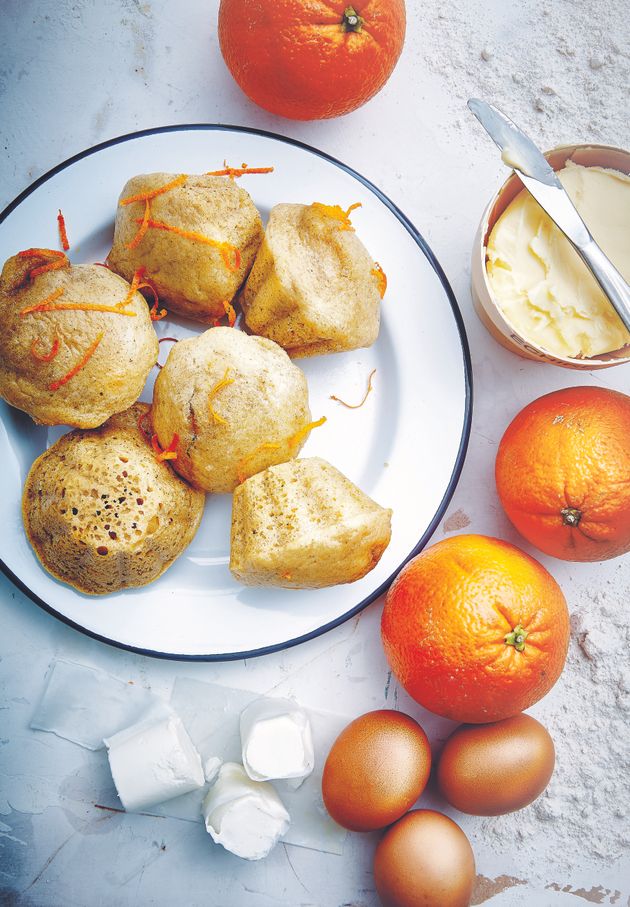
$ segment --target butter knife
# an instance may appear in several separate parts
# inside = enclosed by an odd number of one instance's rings
[[[596,280],[626,327],[630,332],[630,286],[595,241],[552,168],[534,142],[497,108],[479,99],[470,99],[467,105],[502,152],[502,160],[513,169],[526,188],[569,240]]]

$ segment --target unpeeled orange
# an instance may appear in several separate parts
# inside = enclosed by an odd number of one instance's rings
[[[630,552],[630,396],[600,387],[569,387],[546,395],[527,405],[509,425],[500,443],[495,466],[496,483],[501,502],[510,520],[527,540],[546,553],[569,561],[599,561]]]
[[[549,691],[563,670],[569,639],[569,615],[561,588],[543,566],[510,543],[478,535],[462,535],[446,539],[425,550],[403,568],[388,592],[382,618],[382,638],[385,652],[394,673],[410,695],[424,707],[441,716],[468,723],[493,722],[512,716],[531,706]]]
[[[393,71],[403,47],[406,21],[404,0],[290,0],[221,0],[219,15],[219,37],[222,54],[233,77],[250,99],[270,112],[292,119],[305,120],[336,117],[358,108],[381,89]]]

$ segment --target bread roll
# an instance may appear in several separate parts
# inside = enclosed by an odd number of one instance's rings
[[[232,516],[230,570],[239,581],[247,585],[281,586],[287,588],[318,588],[357,581],[375,567],[390,541],[392,511],[378,505],[328,462],[319,458],[295,460],[269,468],[248,479],[234,491]]]
[[[374,261],[353,230],[343,228],[343,223],[325,213],[327,207],[280,203],[272,209],[262,245],[241,296],[241,301],[247,326],[253,333],[273,339],[294,358],[355,349],[372,345],[379,334],[380,308],[379,282]]]
[[[150,228],[135,248],[128,248],[138,232],[145,208],[143,200],[117,207],[113,245],[107,263],[129,281],[141,266],[156,289],[163,304],[171,311],[201,322],[210,323],[225,314],[224,303],[232,300],[249,271],[263,235],[261,218],[248,193],[230,178],[189,174],[184,183],[149,200],[151,220],[189,231],[228,245],[222,252],[220,248],[164,229]],[[161,188],[176,179],[177,174],[154,173],[132,177],[123,188],[120,200]]]
[[[23,515],[26,534],[40,562],[53,576],[85,593],[93,595],[111,593],[127,587],[143,586],[158,578],[183,551],[195,535],[203,513],[205,496],[191,488],[173,472],[165,462],[158,462],[150,444],[138,425],[139,418],[148,414],[149,406],[140,403],[109,419],[100,429],[88,431],[75,430],[65,435],[34,462],[28,475],[23,494]]]
[[[307,383],[304,374],[278,345],[267,339],[249,336],[240,331],[224,327],[215,327],[196,337],[181,341],[172,347],[165,365],[155,383],[152,414],[153,425],[161,446],[166,449],[178,435],[178,455],[173,467],[195,487],[208,492],[231,492],[243,477],[296,456],[306,440],[308,432],[303,431],[310,421]]]
[[[119,276],[98,265],[76,265],[40,274],[31,279],[27,274],[44,260],[14,256],[5,263],[0,280],[0,395],[10,404],[28,413],[35,422],[48,425],[63,424],[84,428],[99,426],[110,416],[127,408],[138,399],[158,354],[158,342],[145,299],[137,291],[122,305],[131,290],[129,284]],[[66,308],[25,312],[48,299],[55,306],[83,305],[125,310],[134,314],[124,315],[117,311]],[[83,364],[72,377],[67,377],[84,360]]]

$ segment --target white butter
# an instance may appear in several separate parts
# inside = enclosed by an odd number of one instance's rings
[[[242,765],[227,762],[221,766],[217,780],[204,799],[202,806],[202,813],[207,830],[214,841],[236,855],[248,860],[258,860],[266,857],[278,841],[289,829],[290,817],[272,784],[252,781],[247,775]]]
[[[179,717],[174,714],[157,721],[142,721],[105,740],[110,766],[117,791],[124,808],[129,811],[142,810],[205,786],[205,779],[201,759]]]
[[[630,335],[599,286],[566,238],[527,191],[523,189],[508,206],[494,225],[487,243],[487,271],[489,283],[497,303],[508,321],[522,337],[552,354],[567,357],[590,357],[619,349],[630,342]],[[597,242],[626,280],[630,281],[630,176],[613,170],[577,165],[569,161],[557,175]]]
[[[261,698],[253,701],[240,715],[240,729],[243,765],[250,778],[257,781],[288,779],[301,779],[310,775],[314,767],[314,751],[310,721],[305,712],[288,699]]]

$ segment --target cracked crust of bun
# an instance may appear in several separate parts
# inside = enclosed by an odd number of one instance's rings
[[[196,533],[203,514],[205,496],[192,489],[163,462],[158,462],[147,439],[138,426],[138,420],[150,411],[146,404],[138,403],[126,411],[114,416],[97,430],[74,430],[63,436],[34,462],[26,479],[22,503],[24,525],[28,539],[43,567],[57,579],[89,595],[109,594],[125,588],[144,586],[158,578],[184,550]]]
[[[357,581],[377,565],[391,538],[391,510],[381,507],[328,462],[319,458],[305,458],[271,467],[247,479],[234,493],[232,515],[230,571],[244,585],[278,586],[286,588],[319,588]]]
[[[297,204],[280,204],[272,208],[264,239],[240,298],[247,326],[253,333],[273,339],[294,358],[351,350],[372,345],[379,334],[381,298],[373,271],[375,263],[354,231],[341,229],[338,221],[309,206]]]
[[[226,242],[239,249],[241,257],[240,267],[233,273],[226,266],[218,248],[162,230],[149,228],[140,243],[133,249],[127,248],[141,226],[135,221],[144,215],[144,201],[117,207],[113,244],[107,260],[111,268],[126,279],[131,280],[136,270],[144,266],[146,276],[155,287],[161,302],[168,310],[197,321],[209,324],[225,314],[224,302],[231,302],[250,270],[263,236],[261,217],[248,193],[229,178],[190,174],[183,184],[153,198],[150,203],[151,218],[187,231],[197,232],[217,241]],[[175,179],[179,174],[152,173],[132,177],[123,188],[121,199],[160,188]]]
[[[14,256],[5,263],[0,280],[0,396],[13,406],[29,414],[36,423],[48,425],[66,424],[73,427],[90,428],[99,426],[113,414],[126,409],[136,401],[158,356],[158,341],[144,297],[136,291],[126,307],[135,316],[126,316],[111,312],[72,310],[43,311],[21,316],[21,311],[42,301],[55,291],[64,290],[57,302],[116,306],[126,298],[131,286],[121,277],[100,266],[85,264],[43,273],[30,280],[27,271],[34,266],[33,260]],[[101,332],[102,338],[93,354],[73,378],[54,391],[49,387],[73,369]],[[58,339],[60,351],[49,361],[42,361],[32,354],[33,343],[42,351],[50,351]]]
[[[168,447],[176,433],[179,437],[178,456],[172,466],[195,487],[210,493],[232,492],[239,482],[242,473],[248,475],[297,455],[307,438],[293,444],[290,439],[310,421],[306,376],[276,343],[226,327],[217,327],[174,345],[155,383],[152,414],[153,426],[163,450]],[[230,382],[213,392],[226,377]]]

